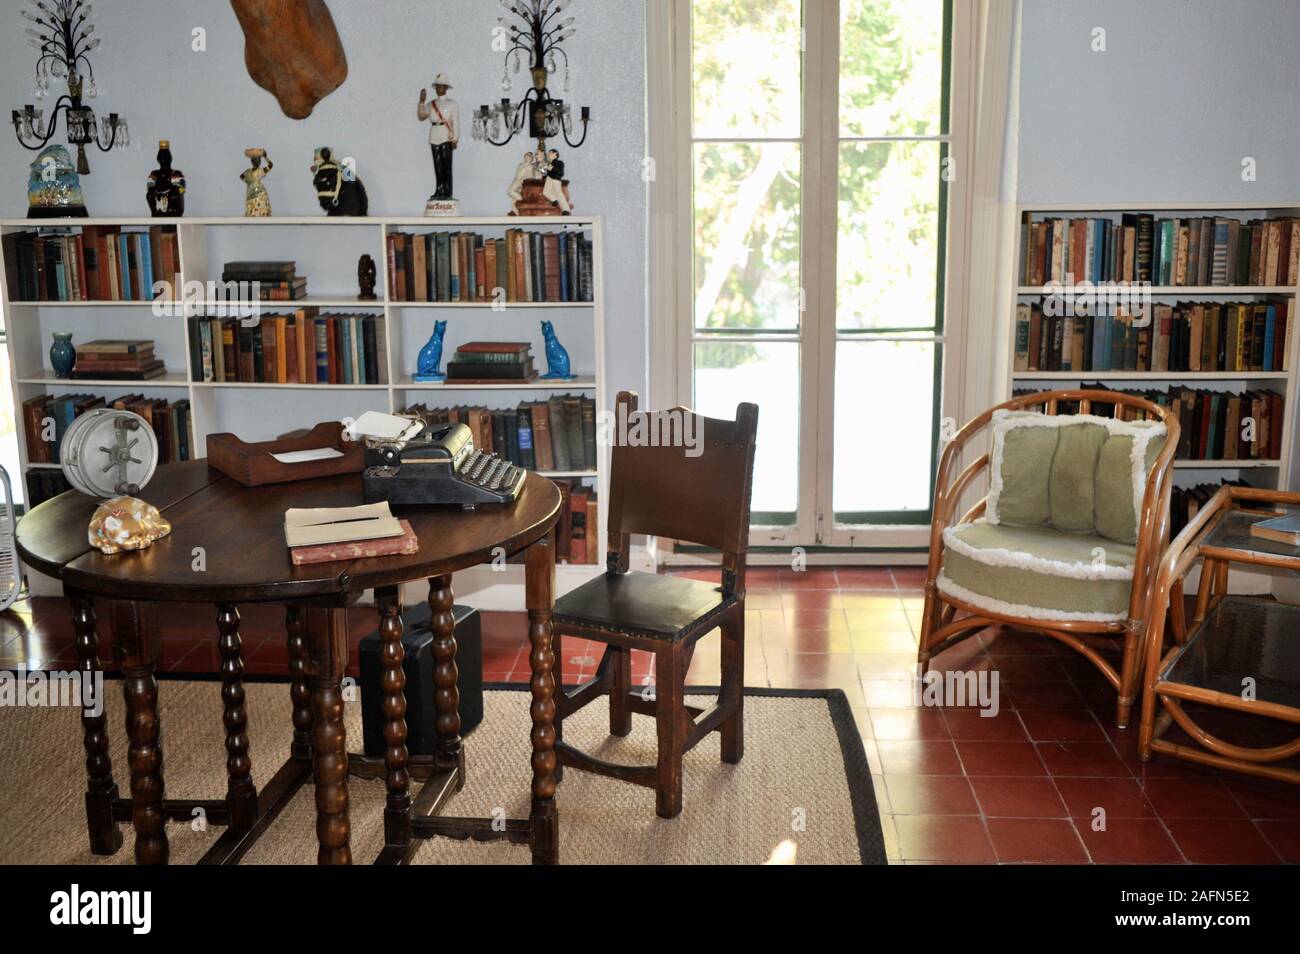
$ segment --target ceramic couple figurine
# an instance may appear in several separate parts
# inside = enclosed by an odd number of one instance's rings
[[[248,148],[243,153],[250,159],[251,167],[239,175],[246,185],[245,217],[266,217],[271,215],[271,207],[268,193],[262,181],[273,168],[273,164],[267,155],[266,150],[259,148]]]

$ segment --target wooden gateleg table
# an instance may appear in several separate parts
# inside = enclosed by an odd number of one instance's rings
[[[106,556],[88,545],[86,527],[98,501],[71,490],[34,508],[19,524],[17,540],[20,556],[33,569],[60,579],[71,602],[79,665],[87,673],[100,669],[96,614],[104,607],[112,626],[114,661],[122,672],[129,746],[129,798],[119,793],[110,758],[105,716],[82,716],[87,773],[86,816],[92,852],[112,855],[123,843],[118,823],[132,822],[138,864],[167,863],[167,821],[189,821],[197,807],[225,830],[200,863],[236,864],[309,778],[314,782],[320,864],[351,864],[348,777],[385,779],[385,845],[375,863],[409,863],[422,837],[498,840],[529,846],[534,863],[558,862],[557,768],[555,751],[555,662],[552,646],[555,558],[550,532],[559,518],[560,491],[547,480],[530,473],[516,502],[465,511],[458,508],[394,508],[414,529],[421,543],[416,554],[293,567],[283,537],[283,512],[290,507],[340,507],[362,503],[360,474],[248,488],[198,461],[161,466],[140,497],[160,508],[174,530],[147,550]],[[500,551],[525,553],[531,676],[531,808],[527,818],[500,820],[441,816],[449,797],[467,782],[461,736],[451,573],[490,560]],[[168,603],[214,604],[227,758],[227,796],[222,800],[166,799],[156,671]],[[238,606],[253,602],[285,605],[293,738],[290,756],[259,793],[252,780]],[[347,753],[342,683],[349,658],[347,612],[368,591],[373,591],[380,629],[385,756],[378,760]],[[408,755],[401,613],[402,584],[428,579],[434,639],[437,752],[431,757]]]

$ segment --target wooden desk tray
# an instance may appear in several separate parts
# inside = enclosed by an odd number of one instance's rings
[[[342,437],[343,424],[327,421],[318,424],[305,435],[255,443],[244,442],[232,433],[209,434],[207,438],[207,457],[210,465],[246,486],[254,486],[360,472],[364,466],[364,444],[345,442]],[[283,463],[274,459],[273,454],[329,447],[342,451],[343,457],[293,463]]]

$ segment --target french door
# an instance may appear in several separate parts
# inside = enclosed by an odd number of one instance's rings
[[[680,337],[678,386],[684,400],[710,416],[731,417],[742,399],[759,404],[759,435],[752,503],[753,545],[893,548],[918,544],[930,511],[944,367],[944,254],[954,167],[949,117],[953,35],[966,13],[945,0],[676,0],[677,48],[689,56],[689,89],[682,83],[678,160],[691,186],[679,192],[679,222],[690,222],[690,240],[681,250],[681,266],[689,270],[678,313],[689,317]]]

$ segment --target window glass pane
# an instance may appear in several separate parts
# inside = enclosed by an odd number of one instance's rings
[[[939,236],[939,170],[940,144],[933,142],[845,142],[840,144],[838,213],[837,290],[837,327],[841,329],[928,328],[935,326]]]
[[[756,458],[751,501],[751,511],[794,514],[798,506],[799,346],[796,342],[697,342],[695,346],[694,410],[708,416],[734,420],[737,404],[751,401],[759,406]]]
[[[692,0],[692,26],[693,136],[699,138],[797,138],[801,132],[801,76],[802,0]]]
[[[909,510],[924,511],[931,506],[931,464],[934,436],[932,432],[936,343],[929,341],[841,341],[837,343],[835,396],[833,508],[839,520],[839,514]]]
[[[940,124],[943,63],[944,0],[841,0],[840,66],[840,128],[843,136],[934,135],[941,132]]]
[[[694,320],[697,327],[797,329],[800,315],[800,149],[796,143],[713,143],[694,146]]]

